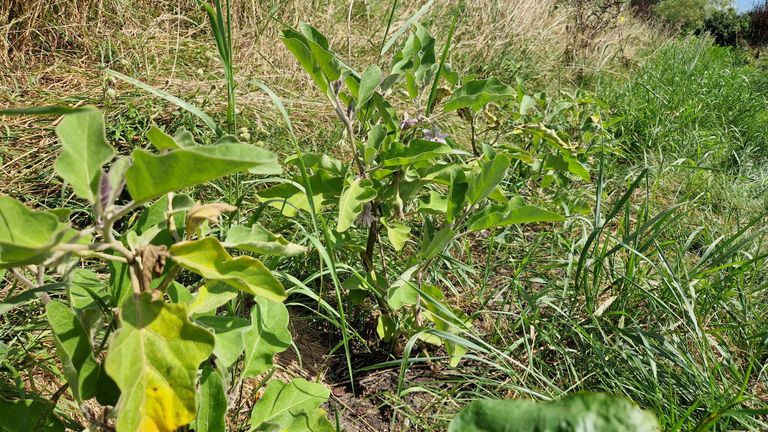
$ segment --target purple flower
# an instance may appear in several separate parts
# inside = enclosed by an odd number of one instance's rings
[[[446,139],[448,136],[448,134],[442,133],[439,128],[434,124],[431,129],[427,129],[423,130],[425,140],[443,144],[447,144]]]
[[[401,122],[400,127],[401,131],[404,131],[409,129],[416,125],[419,121],[416,119],[410,119],[406,118]]]

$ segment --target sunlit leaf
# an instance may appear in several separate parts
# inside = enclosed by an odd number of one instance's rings
[[[250,323],[246,319],[230,316],[203,316],[196,318],[196,321],[211,330],[212,330],[215,336],[216,344],[214,348],[214,354],[219,360],[223,366],[230,367],[234,364],[242,353],[244,348],[243,341],[243,335],[249,327]]]
[[[124,432],[154,431],[161,432],[172,432],[193,420],[196,413],[196,379],[200,363],[211,355],[214,347],[214,335],[189,320],[187,307],[182,304],[167,304],[162,301],[153,301],[149,292],[140,297],[126,303],[121,313],[121,327],[113,336],[105,362],[107,372],[116,382],[122,393],[117,408],[117,431]]]
[[[363,73],[361,77],[358,98],[358,106],[361,107],[365,105],[381,83],[382,77],[382,70],[376,65],[370,65]]]
[[[323,385],[309,382],[299,377],[289,383],[273,380],[267,385],[264,395],[254,406],[251,414],[250,423],[253,431],[268,432],[276,431],[287,432],[331,432],[336,431],[325,417],[325,412],[318,407],[329,398],[330,392]]]
[[[62,239],[68,226],[60,222],[57,216],[49,212],[33,211],[20,202],[12,198],[0,196],[0,268],[7,268],[29,264],[37,264],[43,262],[50,254],[50,249]]]
[[[290,346],[292,339],[291,334],[288,329],[289,314],[283,302],[275,302],[256,297],[256,301],[251,311],[251,327],[246,330],[243,336],[245,351],[245,357],[242,375],[245,377],[254,376],[267,371],[272,367],[274,354],[284,351]]]
[[[66,115],[56,129],[56,133],[61,143],[62,152],[55,162],[54,166],[56,173],[69,183],[77,196],[94,203],[98,194],[98,185],[102,167],[114,157],[116,150],[107,142],[103,117],[102,113],[95,109],[91,109]]]
[[[275,154],[255,146],[239,143],[230,143],[210,146],[178,149],[159,155],[138,149],[133,152],[133,164],[128,170],[126,176],[128,190],[135,201],[143,201],[185,188],[203,183],[230,174],[247,171],[255,174],[270,175],[280,174],[281,170]]]
[[[232,226],[228,232],[225,242],[225,247],[248,251],[260,254],[283,256],[294,256],[306,253],[307,248],[303,246],[289,242],[281,235],[275,234],[267,230],[258,224],[254,224],[250,227],[239,225]]]
[[[274,301],[282,301],[287,296],[282,285],[262,262],[249,256],[231,257],[217,239],[210,237],[198,240],[185,242],[176,244],[170,248],[171,258],[180,265],[210,280],[223,282],[254,296],[261,296]]]
[[[521,206],[518,202],[514,201],[506,205],[498,205],[490,206],[474,216],[468,222],[470,231],[475,231],[503,227],[516,224],[548,222],[554,222],[561,221],[565,219],[562,215],[535,206],[525,205]]]

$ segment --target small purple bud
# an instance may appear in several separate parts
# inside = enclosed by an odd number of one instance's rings
[[[109,180],[109,176],[104,172],[102,172],[99,182],[99,199],[100,209],[103,213],[111,203],[112,199],[112,187]]]

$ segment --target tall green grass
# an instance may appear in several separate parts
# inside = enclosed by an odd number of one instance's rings
[[[736,169],[749,159],[755,158],[765,160],[768,155],[768,109],[768,75],[748,63],[744,54],[735,50],[715,46],[707,40],[687,39],[668,43],[638,70],[631,73],[630,79],[621,81],[610,75],[599,87],[603,96],[623,121],[617,132],[618,138],[634,151],[660,150],[669,155],[688,158],[719,169]]]

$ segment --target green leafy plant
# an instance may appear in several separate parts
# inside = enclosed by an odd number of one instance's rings
[[[461,247],[461,239],[488,230],[523,223],[557,222],[564,219],[559,213],[527,204],[521,196],[507,193],[503,185],[512,172],[513,160],[523,160],[522,152],[538,155],[525,160],[532,165],[543,158],[549,163],[538,171],[586,181],[590,179],[583,152],[563,140],[559,134],[539,123],[525,123],[519,120],[545,103],[493,78],[463,81],[447,62],[453,26],[440,52],[425,26],[413,22],[414,29],[393,56],[391,69],[369,64],[361,73],[349,66],[332,50],[326,37],[309,24],[283,31],[283,42],[319,88],[338,117],[344,133],[340,146],[342,159],[322,154],[294,154],[285,163],[308,170],[306,174],[258,193],[259,199],[291,218],[301,211],[324,212],[336,208],[336,228],[328,233],[336,249],[359,255],[361,266],[351,271],[343,284],[351,302],[360,306],[370,297],[378,316],[377,331],[382,340],[396,345],[402,336],[414,335],[430,344],[444,344],[454,365],[467,352],[460,335],[471,330],[471,319],[459,310],[450,306],[434,277],[442,262]],[[498,144],[500,135],[492,136],[502,122],[516,122],[515,134],[536,143],[549,143],[527,151],[518,146]],[[456,111],[470,128],[469,138],[452,137],[440,129],[441,119]],[[475,130],[482,122],[478,117],[493,117],[492,110],[503,117],[482,131]],[[406,95],[410,110],[398,110],[400,93]],[[560,112],[548,114],[555,117],[570,107],[560,107]],[[305,191],[312,191],[312,201]]]
[[[191,423],[196,431],[221,431],[229,409],[235,409],[233,395],[246,378],[262,376],[274,367],[273,356],[291,346],[285,288],[268,267],[251,255],[230,256],[230,250],[272,256],[290,256],[304,253],[306,249],[256,224],[230,224],[228,230],[217,226],[220,216],[236,209],[224,203],[197,203],[182,190],[237,172],[277,176],[282,170],[273,153],[226,136],[211,146],[198,146],[184,130],[172,136],[154,126],[147,137],[154,150],[136,148],[130,156],[118,156],[105,137],[103,114],[94,108],[67,114],[56,129],[63,149],[54,166],[57,173],[92,210],[92,222],[86,227],[72,225],[69,209],[35,210],[10,197],[0,197],[0,269],[8,269],[28,290],[3,302],[3,313],[39,293],[46,304],[46,314],[70,392],[89,423],[86,427],[97,429],[114,421],[116,431],[174,431]],[[263,398],[255,404],[250,422],[251,430],[333,431],[319,406],[330,394],[322,385],[296,379],[289,383],[271,379]],[[28,421],[38,421],[36,430],[64,430],[48,403],[34,400],[0,401],[0,410],[14,410],[15,416],[0,415],[3,431],[28,431]],[[115,408],[96,419],[90,400]],[[122,198],[124,187],[131,199]],[[183,279],[182,268],[190,271]]]
[[[642,410],[627,399],[599,393],[581,393],[567,396],[561,399],[549,402],[536,402],[528,400],[480,400],[472,402],[454,418],[449,427],[449,432],[524,432],[528,431],[547,432],[654,432],[660,429],[653,413]]]

